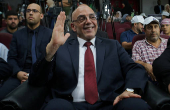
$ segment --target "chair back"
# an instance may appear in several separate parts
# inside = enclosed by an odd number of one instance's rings
[[[116,40],[119,41],[120,44],[120,39],[121,33],[125,31],[127,29],[123,28],[119,28],[116,34]]]
[[[1,26],[0,31],[6,28],[7,27],[2,27]]]
[[[114,39],[113,35],[112,26],[112,25],[109,21],[106,25],[106,31],[108,35],[109,39]]]
[[[12,39],[12,34],[6,33],[0,33],[0,43],[4,44],[9,50],[10,43]]]

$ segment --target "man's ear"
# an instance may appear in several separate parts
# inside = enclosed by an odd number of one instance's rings
[[[42,13],[40,16],[40,19],[43,19],[44,15]]]
[[[73,31],[76,32],[76,28],[74,24],[72,23],[70,24]]]

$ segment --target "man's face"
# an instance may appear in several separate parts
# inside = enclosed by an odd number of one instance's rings
[[[127,17],[126,15],[126,20],[129,21],[133,18],[132,17],[128,15]]]
[[[150,24],[146,25],[145,32],[146,37],[147,41],[149,41],[154,43],[155,42],[159,39],[160,35],[160,29],[159,24],[155,22],[151,22]]]
[[[118,18],[119,17],[119,13],[116,13],[116,17]]]
[[[98,27],[97,24],[96,16],[93,10],[89,7],[85,5],[81,5],[83,6],[78,7],[76,11],[74,12],[72,16],[73,16],[72,18],[73,22],[71,24],[72,30],[76,32],[78,37],[79,37],[87,41],[89,41],[93,38],[95,37],[97,30]],[[83,20],[81,19],[86,18]],[[81,21],[81,22],[78,21],[82,20]]]
[[[16,29],[18,27],[19,21],[18,16],[14,15],[11,15],[7,17],[6,21],[7,27],[9,27],[11,29]]]
[[[162,15],[162,20],[166,18],[166,16],[164,15]]]
[[[141,23],[137,23],[136,29],[138,33],[141,33],[143,30],[143,24]]]
[[[49,7],[50,7],[51,4],[54,4],[54,1],[52,0],[47,0],[46,2]]]
[[[170,24],[162,24],[161,27],[162,30],[165,35],[170,35]]]
[[[36,4],[31,4],[27,7],[26,16],[26,17],[28,25],[39,25],[40,24],[40,20],[43,18],[43,14],[41,13],[40,6]]]

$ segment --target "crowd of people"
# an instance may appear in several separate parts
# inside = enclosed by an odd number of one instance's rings
[[[160,0],[157,0],[158,5],[154,7],[155,14],[162,14],[162,20],[161,22],[156,18],[152,16],[147,17],[144,12],[139,15],[132,15],[133,9],[127,1],[122,2],[123,9],[115,12],[115,16],[110,16],[105,20],[108,22],[119,22],[122,24],[128,22],[131,24],[131,29],[122,32],[120,36],[120,42],[109,39],[108,34],[98,29],[97,15],[92,8],[85,4],[79,5],[72,13],[70,26],[71,30],[69,33],[65,32],[65,22],[68,15],[62,10],[57,17],[57,20],[52,19],[49,28],[41,25],[41,21],[44,17],[41,5],[34,3],[29,4],[26,10],[25,20],[27,21],[26,26],[19,27],[19,17],[16,11],[8,11],[5,16],[6,26],[0,33],[7,33],[12,35],[9,51],[4,44],[0,43],[0,52],[8,53],[5,58],[0,56],[0,100],[1,100],[14,89],[27,80],[30,85],[37,86],[49,86],[50,92],[41,109],[44,110],[111,110],[122,110],[126,109],[131,110],[150,110],[152,109],[142,98],[147,81],[151,81],[156,86],[170,94],[170,82],[169,63],[170,55],[169,50],[170,41],[160,36],[170,36],[169,4],[166,4],[165,7],[161,4]],[[133,46],[132,42],[134,37],[139,35],[143,35],[146,37],[142,40],[136,41]],[[47,0],[48,7],[50,8],[54,7],[55,2],[52,0]],[[165,87],[160,85],[165,84]],[[70,5],[70,4],[66,8],[66,10]]]

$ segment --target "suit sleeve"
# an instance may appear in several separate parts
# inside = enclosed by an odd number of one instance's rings
[[[10,44],[10,49],[9,49],[7,61],[12,68],[13,70],[13,75],[15,75],[20,71],[22,70],[20,68],[17,61],[18,60],[17,56],[18,58],[18,54],[16,53],[18,53],[17,44],[17,38],[16,34],[14,34],[12,40]]]
[[[33,65],[32,69],[31,67],[31,72],[30,72],[28,80],[29,84],[37,86],[43,86],[47,84],[48,82],[52,77],[53,73],[52,71],[54,66],[53,67],[55,60],[54,62],[55,58],[55,56],[51,62],[46,61],[45,57],[46,56],[42,54]]]
[[[124,89],[129,88],[139,89],[143,91],[141,92],[144,92],[144,90],[146,83],[148,79],[147,80],[147,75],[145,70],[143,66],[134,62],[129,56],[122,46],[117,42],[117,49],[120,62],[121,70],[122,68],[122,73],[124,77],[125,81],[125,85]]]
[[[11,74],[12,76],[12,70],[6,61],[1,58],[0,59],[0,80],[2,80],[7,79]]]

